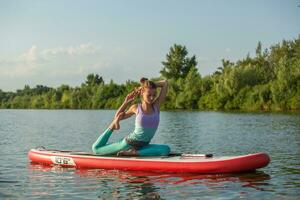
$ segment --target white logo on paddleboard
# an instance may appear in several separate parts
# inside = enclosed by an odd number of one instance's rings
[[[51,156],[51,160],[54,164],[63,165],[76,166],[76,165],[73,159],[69,157],[55,156]]]

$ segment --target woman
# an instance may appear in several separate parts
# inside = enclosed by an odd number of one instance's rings
[[[159,109],[161,104],[165,99],[168,88],[167,81],[159,81],[155,83],[145,78],[140,79],[141,87],[137,88],[127,95],[123,103],[116,113],[113,121],[100,137],[95,142],[92,147],[93,153],[101,155],[112,155],[116,154],[119,156],[165,156],[170,153],[170,149],[168,145],[149,144],[155,133],[158,127],[160,111]],[[136,114],[135,125],[135,130],[122,140],[111,144],[106,144],[113,131],[120,129],[119,121],[128,118]],[[141,103],[131,105],[129,109],[125,111],[128,106],[135,98],[139,93],[141,97]],[[159,95],[156,98],[157,87],[161,88]]]

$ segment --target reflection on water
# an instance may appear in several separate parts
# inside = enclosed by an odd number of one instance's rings
[[[203,174],[180,173],[164,173],[164,174],[152,172],[133,171],[113,170],[95,169],[79,170],[71,168],[63,168],[59,166],[48,166],[31,163],[27,166],[32,176],[32,181],[42,178],[43,176],[48,177],[50,172],[52,174],[67,174],[76,176],[93,182],[95,181],[99,183],[99,186],[95,185],[94,188],[88,187],[85,189],[96,189],[99,193],[98,197],[101,199],[117,199],[126,197],[130,199],[138,198],[143,199],[161,199],[158,188],[171,186],[179,188],[192,187],[197,188],[197,185],[208,189],[225,188],[230,189],[230,185],[237,183],[241,185],[241,187],[247,187],[262,191],[268,190],[264,188],[270,183],[268,183],[271,178],[269,175],[263,172],[258,172],[235,174],[211,174],[207,175]]]

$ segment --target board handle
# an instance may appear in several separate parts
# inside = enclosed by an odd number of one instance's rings
[[[170,153],[169,156],[174,156],[189,157],[204,157],[209,158],[213,157],[213,154],[194,154],[180,153]]]
[[[213,154],[182,154],[181,157],[205,157],[209,158],[213,157]]]

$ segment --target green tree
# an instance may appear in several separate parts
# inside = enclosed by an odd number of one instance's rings
[[[180,85],[182,85],[182,91],[180,91],[176,100],[176,107],[182,109],[197,109],[198,107],[198,102],[201,96],[201,78],[198,72],[196,67],[192,67],[189,72],[185,79],[180,79],[179,84]]]
[[[261,57],[262,55],[262,45],[260,41],[259,41],[257,45],[256,51],[256,55],[257,57]]]
[[[166,61],[163,61],[162,63],[164,67],[163,68],[160,72],[162,76],[168,79],[175,78],[173,79],[185,78],[189,72],[191,68],[196,66],[197,64],[196,58],[194,54],[191,58],[187,56],[188,52],[185,46],[175,44],[170,48],[170,52],[166,55]]]
[[[103,78],[97,74],[89,74],[86,79],[88,79],[84,82],[89,86],[92,86],[97,85],[105,83],[104,82]]]

